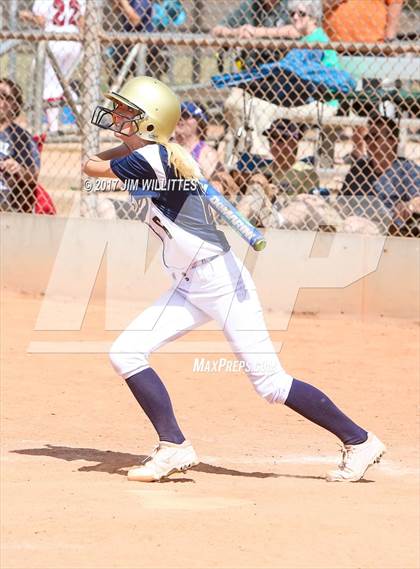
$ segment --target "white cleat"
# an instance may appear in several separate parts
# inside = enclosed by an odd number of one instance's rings
[[[327,473],[326,480],[330,482],[355,482],[362,479],[367,469],[375,463],[379,463],[382,456],[386,451],[385,445],[372,433],[368,433],[368,438],[364,443],[356,445],[344,445],[342,452],[342,461],[337,470],[331,471]]]
[[[190,441],[185,441],[181,444],[179,444],[161,441],[155,448],[151,456],[148,457],[141,466],[128,470],[128,480],[133,481],[150,482],[159,481],[161,478],[166,477],[175,472],[183,472],[200,463]]]

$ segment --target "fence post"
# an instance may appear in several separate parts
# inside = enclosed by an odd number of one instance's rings
[[[100,36],[102,20],[103,0],[87,0],[86,6],[83,45],[84,52],[82,74],[82,93],[81,100],[82,108],[81,112],[82,126],[82,152],[81,156],[82,164],[85,162],[88,156],[98,152],[99,148],[99,129],[90,123],[93,110],[100,100],[101,72],[101,43]],[[82,173],[81,180],[83,185],[84,178]]]
[[[139,47],[137,54],[136,63],[137,64],[136,73],[138,75],[146,75],[146,63],[148,51],[148,46],[144,44],[140,44]]]
[[[44,74],[46,54],[46,41],[40,41],[37,46],[34,73],[34,88],[30,90],[30,107],[32,115],[30,120],[34,134],[40,134],[42,131],[42,127],[44,112],[43,102],[44,80]]]
[[[202,16],[204,9],[204,5],[202,0],[194,0],[192,8],[192,20],[191,33],[198,34],[202,32],[202,28],[203,20]],[[192,83],[200,83],[201,75],[201,63],[202,51],[200,48],[196,48],[193,50],[192,63]]]
[[[18,10],[17,0],[10,0],[9,15],[9,25],[11,31],[17,31],[17,8]],[[16,73],[17,67],[16,65],[17,61],[16,56],[16,52],[14,48],[12,48],[9,54],[8,59],[8,68],[9,78],[16,82]]]

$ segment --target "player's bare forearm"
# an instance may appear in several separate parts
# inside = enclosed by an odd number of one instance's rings
[[[38,170],[35,166],[31,167],[21,164],[12,158],[8,158],[4,160],[0,160],[0,170],[6,178],[13,178],[16,183],[23,183],[31,185],[35,185],[37,181],[38,175]]]
[[[112,171],[110,165],[110,160],[118,158],[123,158],[131,153],[130,149],[127,145],[123,144],[118,146],[101,152],[88,158],[83,167],[83,172],[89,176],[94,177],[106,177],[115,178],[116,176]]]
[[[212,35],[219,37],[236,37],[240,35],[240,29],[239,27],[235,28],[233,28],[225,26],[216,26],[212,31]]]
[[[26,183],[30,185],[34,185],[37,183],[39,171],[35,168],[26,167],[22,168],[21,176],[20,174],[22,180]]]
[[[102,160],[97,157],[99,156],[91,156],[83,166],[83,172],[87,175],[93,177],[97,177],[114,178],[116,177],[111,168],[110,164],[110,160]]]
[[[119,3],[120,7],[124,12],[126,16],[129,20],[130,22],[133,26],[137,26],[141,23],[141,19],[137,12],[133,9],[128,0],[118,0],[117,3]]]
[[[257,35],[257,37],[278,38],[299,39],[302,34],[292,25],[286,25],[278,27],[263,28],[259,28]]]
[[[122,158],[130,154],[133,151],[124,143],[117,146],[103,151],[97,154],[96,157],[101,160],[111,160],[117,158]]]
[[[45,19],[43,16],[39,16],[28,10],[21,10],[18,15],[19,17],[22,21],[26,21],[30,23],[44,27],[45,23]]]

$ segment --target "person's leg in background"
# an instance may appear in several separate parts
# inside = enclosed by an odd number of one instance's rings
[[[47,105],[46,112],[48,127],[49,132],[53,133],[59,130],[59,118],[64,91],[47,55],[46,57],[44,75],[44,93],[43,95],[44,101]],[[48,45],[64,77],[68,79],[77,64],[80,57],[82,47],[79,42],[69,42],[51,41]],[[73,100],[77,97],[74,93]]]
[[[277,119],[288,119],[293,121],[312,122],[316,124],[333,116],[337,113],[337,106],[315,101],[304,105],[287,107],[274,104],[256,97],[253,97],[241,89],[234,87],[225,102],[225,118],[232,132],[231,136],[236,137],[238,132],[243,132],[239,145],[238,153],[245,152],[268,159],[272,159],[268,139],[262,133]],[[245,141],[247,133],[249,142],[248,147]]]

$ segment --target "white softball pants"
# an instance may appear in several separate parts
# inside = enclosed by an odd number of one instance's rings
[[[50,41],[48,45],[56,59],[65,78],[67,78],[80,57],[82,46],[81,42],[65,41]],[[63,96],[63,90],[60,83],[50,62],[47,56],[45,63],[44,76],[44,89],[43,96],[44,100],[59,98]]]
[[[113,344],[110,351],[110,359],[116,371],[126,379],[149,367],[148,358],[149,354],[168,342],[175,339],[209,321],[214,320],[220,325],[234,353],[241,362],[257,393],[270,403],[284,403],[289,393],[293,378],[284,371],[277,356],[267,330],[258,296],[252,278],[247,270],[232,253],[229,252],[208,263],[186,271],[173,273],[174,286],[135,319]]]

